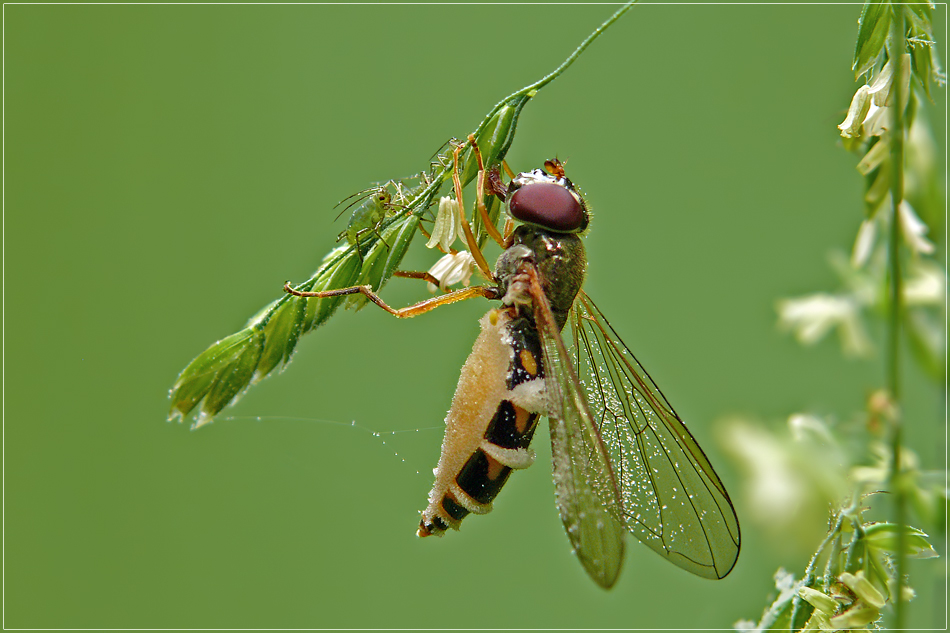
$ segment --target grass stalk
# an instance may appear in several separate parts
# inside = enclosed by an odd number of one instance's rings
[[[893,15],[891,26],[889,56],[895,70],[892,86],[893,120],[890,141],[892,215],[890,226],[888,257],[889,276],[888,351],[886,356],[887,385],[897,413],[893,422],[891,445],[892,454],[890,480],[893,497],[895,522],[898,526],[895,564],[897,583],[894,599],[895,611],[894,629],[904,629],[905,615],[904,602],[902,598],[906,560],[905,551],[906,500],[901,476],[902,416],[900,412],[900,345],[902,306],[902,284],[900,254],[901,226],[899,210],[904,196],[904,143],[906,122],[903,110],[902,56],[906,47],[903,5],[891,4]]]

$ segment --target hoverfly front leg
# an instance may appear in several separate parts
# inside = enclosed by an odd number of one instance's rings
[[[495,280],[494,275],[478,245],[470,225],[465,217],[464,206],[462,196],[462,188],[459,173],[458,162],[459,154],[464,145],[459,145],[453,153],[454,166],[453,169],[453,180],[460,217],[460,222],[465,236],[466,242],[475,261],[485,278],[491,281]]]
[[[470,134],[468,139],[472,146],[478,165],[478,174],[476,180],[476,206],[484,226],[489,235],[503,248],[505,248],[505,240],[499,232],[494,224],[490,221],[484,201],[486,173],[482,159],[474,134]],[[495,193],[494,188],[496,181],[492,181],[493,189],[491,193]]]
[[[487,185],[488,192],[497,197],[503,202],[505,202],[508,194],[508,187],[503,181],[501,177],[500,168],[496,165],[489,169],[485,176]],[[511,246],[511,236],[515,227],[514,223],[511,217],[506,217],[504,227],[502,248],[506,249]],[[515,178],[506,162],[502,161],[502,166],[509,174],[511,178]]]
[[[398,318],[410,318],[430,311],[440,306],[482,296],[488,299],[497,299],[500,295],[494,288],[483,286],[475,286],[458,290],[399,309],[391,308],[375,293],[370,285],[356,286],[333,290],[314,292],[294,290],[287,281],[284,286],[284,291],[295,296],[309,298],[321,298],[336,297],[357,294],[362,294],[376,305]]]
[[[438,287],[441,283],[440,280],[435,277],[430,273],[426,271],[397,271],[393,272],[393,276],[406,278],[423,280]]]

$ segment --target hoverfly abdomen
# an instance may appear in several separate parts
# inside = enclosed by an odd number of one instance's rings
[[[503,449],[527,449],[534,434],[539,413],[533,413],[515,405],[509,399],[501,402],[495,416],[493,417],[485,434],[485,439],[493,445]]]
[[[481,321],[483,329],[463,370],[452,408],[446,418],[447,429],[439,465],[435,470],[436,480],[429,497],[429,507],[425,510],[417,533],[421,536],[440,535],[449,527],[457,529],[462,519],[469,514],[483,514],[490,511],[492,501],[504,485],[513,470],[526,468],[532,464],[535,456],[528,448],[540,413],[546,411],[542,351],[534,325],[526,318],[512,318],[508,310],[492,310]]]
[[[456,483],[463,492],[476,502],[487,506],[500,491],[510,474],[512,469],[486,453],[483,449],[479,448],[469,459],[456,477]]]
[[[543,353],[540,341],[535,325],[527,318],[522,317],[511,322],[508,331],[508,342],[511,346],[513,351],[513,357],[506,384],[509,390],[513,390],[520,385],[524,384],[544,376],[543,365]]]
[[[512,350],[512,357],[505,385],[511,393],[510,398],[501,402],[484,435],[485,440],[495,448],[512,450],[527,449],[533,436],[540,413],[547,409],[545,401],[543,361],[541,345],[534,324],[526,318],[518,318],[509,323],[506,339]],[[505,463],[517,461],[513,456],[505,460],[499,452],[499,459]]]

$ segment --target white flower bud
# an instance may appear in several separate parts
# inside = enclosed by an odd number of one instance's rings
[[[862,357],[870,352],[871,345],[860,319],[858,306],[852,298],[819,293],[801,298],[781,300],[777,306],[780,318],[779,326],[784,329],[790,329],[801,343],[808,345],[813,344],[821,339],[834,327],[838,327],[843,348],[846,354]]]
[[[809,587],[802,587],[798,590],[800,596],[807,602],[826,615],[831,616],[835,614],[838,604],[834,599],[826,594]]]
[[[915,255],[922,253],[927,254],[932,254],[935,249],[934,244],[929,241],[925,236],[929,229],[925,223],[920,220],[910,205],[906,200],[902,200],[898,209],[898,215],[900,220],[901,230],[905,241]]]
[[[855,574],[843,573],[839,576],[839,580],[855,593],[857,597],[876,609],[882,608],[885,603],[885,598],[881,594],[864,575],[863,571],[859,571]]]
[[[878,609],[862,603],[857,603],[854,607],[843,613],[830,619],[830,623],[834,630],[863,628],[879,619],[881,614]]]
[[[462,231],[458,202],[451,197],[445,196],[440,199],[439,207],[430,238],[426,245],[427,248],[433,248],[438,245],[443,251],[448,252]]]
[[[861,127],[868,113],[871,103],[870,99],[868,95],[870,88],[866,85],[862,85],[855,94],[852,100],[847,117],[838,127],[841,131],[841,136],[848,138],[855,138],[861,136]]]
[[[874,244],[876,233],[876,223],[874,219],[865,219],[860,226],[853,249],[851,263],[854,268],[861,268],[867,262],[872,250]]]
[[[872,81],[868,93],[874,105],[879,106],[893,106],[894,76],[893,60],[889,60],[878,74]],[[911,63],[911,55],[906,53],[901,56],[900,65],[900,75],[902,99],[901,108],[906,107],[906,101],[909,96]]]
[[[447,254],[438,260],[434,266],[427,272],[440,281],[439,287],[443,292],[448,290],[451,285],[461,282],[467,287],[475,266],[475,261],[472,255],[467,251],[460,251],[454,254]],[[433,283],[428,284],[430,292],[436,292],[437,288]]]

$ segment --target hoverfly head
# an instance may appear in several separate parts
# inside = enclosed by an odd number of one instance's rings
[[[514,219],[558,233],[579,233],[584,231],[589,223],[589,216],[585,202],[576,190],[572,182],[565,176],[560,162],[555,160],[545,163],[561,167],[552,174],[542,169],[520,173],[509,183],[506,202],[508,214]]]

